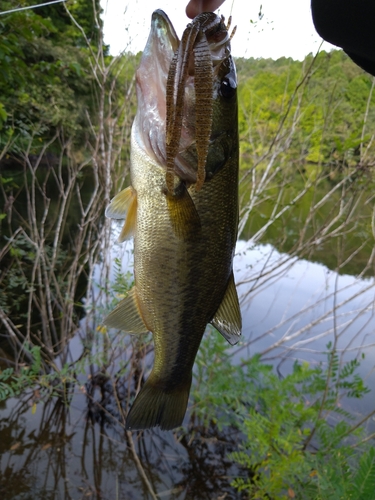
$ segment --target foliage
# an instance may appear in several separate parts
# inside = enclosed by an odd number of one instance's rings
[[[342,409],[339,403],[343,397],[361,398],[368,390],[356,372],[359,366],[357,358],[341,365],[332,345],[327,345],[327,366],[312,368],[306,363],[295,363],[290,374],[282,378],[275,374],[271,366],[264,364],[258,354],[240,363],[232,361],[233,355],[217,332],[209,331],[204,338],[197,358],[192,396],[194,402],[192,420],[193,428],[209,427],[212,421],[225,433],[236,427],[241,433],[236,450],[227,457],[239,466],[239,473],[231,483],[242,494],[248,494],[249,498],[266,499],[270,498],[343,499],[373,500],[375,465],[375,452],[373,447],[367,447],[361,444],[362,433],[350,414]],[[87,334],[84,356],[78,362],[46,373],[41,362],[40,350],[36,347],[31,350],[34,361],[17,372],[10,368],[0,373],[0,400],[14,396],[28,388],[41,387],[47,396],[61,393],[66,385],[75,381],[77,372],[85,373],[88,366],[97,365],[100,378],[106,382],[109,378],[107,367],[112,366],[118,356],[115,346],[116,335],[107,339],[108,333],[98,329],[104,345],[94,351]],[[121,272],[121,260],[115,259],[114,280],[110,287],[111,307],[131,286],[131,276]],[[114,379],[127,375],[127,381],[136,376],[141,358],[137,359],[141,349],[138,344],[134,349],[134,361],[119,365]],[[96,387],[94,381],[86,384],[87,388]],[[33,409],[40,397],[33,402]]]
[[[360,157],[360,144],[364,142],[374,152],[371,136],[363,137],[364,119],[372,86],[372,77],[359,68],[341,51],[336,50],[328,53],[323,51],[319,53],[312,67],[313,59],[310,55],[302,62],[280,57],[277,61],[260,59],[240,59],[236,61],[240,78],[239,94],[240,108],[239,123],[244,155],[246,159],[250,158],[255,161],[265,153],[270,146],[280,126],[280,117],[288,111],[288,115],[283,125],[288,129],[298,111],[299,116],[297,129],[287,153],[292,165],[298,160],[304,163],[317,163],[321,162],[331,169],[358,162]],[[371,105],[366,116],[368,131],[374,130],[375,121],[375,95],[370,98]],[[295,99],[296,91],[303,81],[304,75],[307,75],[300,97]]]
[[[94,13],[91,0],[79,0],[74,2],[68,2],[72,13],[79,16],[79,21],[83,27],[83,33],[74,25],[62,3],[34,9],[11,13],[0,17],[0,147],[11,144],[9,151],[21,153],[32,142],[31,154],[40,151],[41,142],[49,139],[63,126],[67,134],[76,134],[75,144],[83,141],[86,113],[94,110],[93,86],[94,80],[89,61],[90,51],[86,41],[91,40],[93,51],[100,31]],[[19,1],[7,0],[1,3],[3,11],[21,6]],[[29,0],[22,0],[22,6],[35,4]],[[95,1],[98,13],[100,12],[99,1]]]
[[[275,374],[271,366],[265,365],[258,355],[242,362],[241,366],[232,362],[230,352],[216,332],[210,332],[204,340],[197,359],[196,382],[193,389],[194,414],[206,427],[212,420],[220,426],[237,426],[244,434],[237,451],[230,456],[241,468],[242,474],[232,481],[238,491],[246,491],[250,498],[259,499],[278,498],[344,499],[359,498],[374,499],[375,448],[361,445],[362,430],[357,429],[352,416],[340,407],[341,398],[361,398],[368,390],[356,372],[360,362],[352,360],[341,366],[335,353],[329,345],[327,367],[312,368],[306,363],[295,362],[291,373],[282,378]]]
[[[95,313],[103,313],[103,301],[111,306],[130,288],[130,276],[122,274],[119,259],[114,264],[115,284],[107,294],[109,271],[105,251],[112,243],[102,214],[112,192],[121,188],[128,171],[130,125],[135,114],[134,71],[140,56],[125,55],[115,61],[102,43],[99,0],[67,1],[68,8],[80,28],[61,4],[0,17],[0,212],[1,246],[0,304],[1,336],[16,355],[14,367],[0,371],[0,402],[21,393],[24,389],[42,387],[48,397],[89,370],[94,392],[97,379],[108,381],[108,366],[116,370],[115,383],[127,372],[126,405],[144,376],[149,349],[143,343],[96,326]],[[277,61],[261,60],[238,60],[242,157],[242,230],[251,213],[249,235],[265,239],[279,222],[284,248],[292,255],[311,255],[313,249],[320,247],[332,257],[322,244],[333,239],[341,255],[330,266],[336,269],[349,259],[342,249],[345,237],[355,227],[359,234],[348,254],[357,256],[366,243],[373,252],[372,195],[364,200],[364,210],[357,202],[373,185],[375,107],[371,78],[351,63],[342,51],[336,51],[300,62],[283,58]],[[220,429],[237,428],[244,438],[231,457],[242,471],[233,482],[237,489],[254,498],[373,499],[375,468],[375,448],[362,446],[360,429],[339,405],[341,397],[360,398],[367,390],[357,373],[358,359],[341,365],[333,347],[329,345],[327,366],[314,368],[296,362],[290,374],[281,379],[257,357],[235,364],[224,342],[209,334],[202,344],[195,368],[193,420],[207,426],[213,421]],[[69,365],[68,337],[77,329],[82,297],[90,290],[92,273],[101,249],[106,298],[93,303],[86,326],[81,359]],[[32,4],[31,0],[4,0],[1,9]],[[124,355],[131,346],[135,348],[130,358]],[[100,377],[91,377],[96,368]]]
[[[42,364],[40,348],[35,346],[29,351],[32,358],[32,363],[28,366],[23,366],[18,373],[12,368],[7,368],[3,370],[0,370],[0,401],[3,401],[11,397],[14,397],[22,393],[29,388],[34,386],[39,381],[40,371],[42,368]]]
[[[328,267],[341,273],[373,275],[373,261],[372,194],[375,186],[373,172],[375,149],[375,110],[374,79],[359,68],[341,51],[320,52],[315,59],[310,55],[302,62],[284,58],[274,61],[270,60],[238,59],[237,63],[240,82],[239,89],[239,121],[241,141],[241,172],[240,191],[241,199],[239,233],[243,238],[272,243],[279,251],[324,263]]]
[[[127,173],[127,158],[124,162],[134,110],[134,66],[138,57],[126,55],[116,60],[107,55],[107,48],[102,42],[99,0],[77,0],[9,14],[0,17],[0,120],[0,257],[2,265],[0,277],[0,324],[4,350],[9,354],[22,349],[16,363],[22,363],[25,353],[23,345],[40,346],[42,359],[49,365],[59,353],[64,353],[69,338],[77,328],[84,312],[82,305],[100,249],[109,243],[109,225],[103,221],[104,208],[111,196],[112,184],[119,185]],[[19,2],[8,0],[1,8],[5,10],[20,6]],[[20,5],[32,5],[31,0],[24,0]]]
[[[113,264],[114,280],[111,284],[109,282],[106,288],[107,293],[111,294],[112,293],[116,295],[116,300],[124,298],[125,294],[131,289],[134,284],[134,280],[129,270],[125,273],[122,272],[122,263],[120,258],[115,257]]]

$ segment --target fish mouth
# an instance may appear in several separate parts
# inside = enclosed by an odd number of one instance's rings
[[[171,61],[179,45],[179,40],[172,24],[167,15],[162,10],[156,10],[152,15],[150,33],[136,73],[136,85],[138,106],[133,128],[137,142],[146,154],[162,165],[165,163],[166,154],[165,145],[166,99],[165,100],[167,78]]]
[[[150,34],[136,74],[138,107],[135,122],[136,140],[143,150],[167,171],[166,183],[169,190],[174,188],[174,175],[189,183],[203,184],[205,175],[204,168],[211,139],[213,95],[213,84],[218,75],[221,63],[230,56],[230,36],[224,18],[211,13],[200,14],[187,26],[180,41],[168,16],[161,10],[156,10],[152,15]],[[193,146],[198,153],[196,164],[187,163],[181,154]]]

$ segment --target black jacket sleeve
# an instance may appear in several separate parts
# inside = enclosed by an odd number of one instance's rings
[[[373,75],[375,75],[375,0],[311,0],[311,5],[313,20],[316,29],[320,36],[327,41],[342,48],[352,59],[358,65]]]

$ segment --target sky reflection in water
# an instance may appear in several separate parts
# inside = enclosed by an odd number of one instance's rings
[[[87,375],[82,375],[71,395],[72,399],[69,408],[55,400],[38,404],[34,414],[32,410],[33,393],[2,403],[0,427],[0,452],[1,456],[0,499],[35,499],[124,498],[128,499],[151,498],[143,481],[141,471],[137,467],[113,397],[112,381],[99,382],[100,374],[91,373],[87,384]],[[232,347],[234,363],[248,354],[259,352],[279,368],[281,373],[288,373],[295,359],[304,359],[314,364],[326,361],[326,343],[335,341],[344,360],[349,360],[363,352],[366,357],[361,362],[360,373],[370,388],[374,387],[375,380],[374,365],[375,354],[374,279],[361,280],[345,275],[339,275],[320,264],[297,259],[278,252],[270,245],[253,245],[249,242],[239,241],[234,265],[243,315],[243,339],[240,346]],[[236,472],[233,466],[225,457],[236,446],[236,435],[227,433],[219,439],[217,434],[192,437],[190,441],[183,435],[178,441],[172,433],[152,430],[133,442],[146,474],[161,498],[211,498],[216,491],[227,493],[226,499],[239,498],[228,485],[227,478]],[[126,246],[114,245],[112,254],[121,258],[124,272],[132,266],[132,247],[129,242]],[[367,414],[374,410],[374,391],[349,409],[354,413]],[[72,355],[80,356],[82,332],[71,341]],[[97,284],[100,280],[101,270],[98,265],[94,279]],[[375,423],[373,419],[367,427],[374,431]],[[99,287],[94,287],[93,295],[99,294]],[[190,423],[187,415],[185,424]]]

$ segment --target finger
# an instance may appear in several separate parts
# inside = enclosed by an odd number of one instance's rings
[[[223,4],[225,0],[190,0],[186,8],[186,15],[192,19],[202,12],[211,12],[219,8]]]

